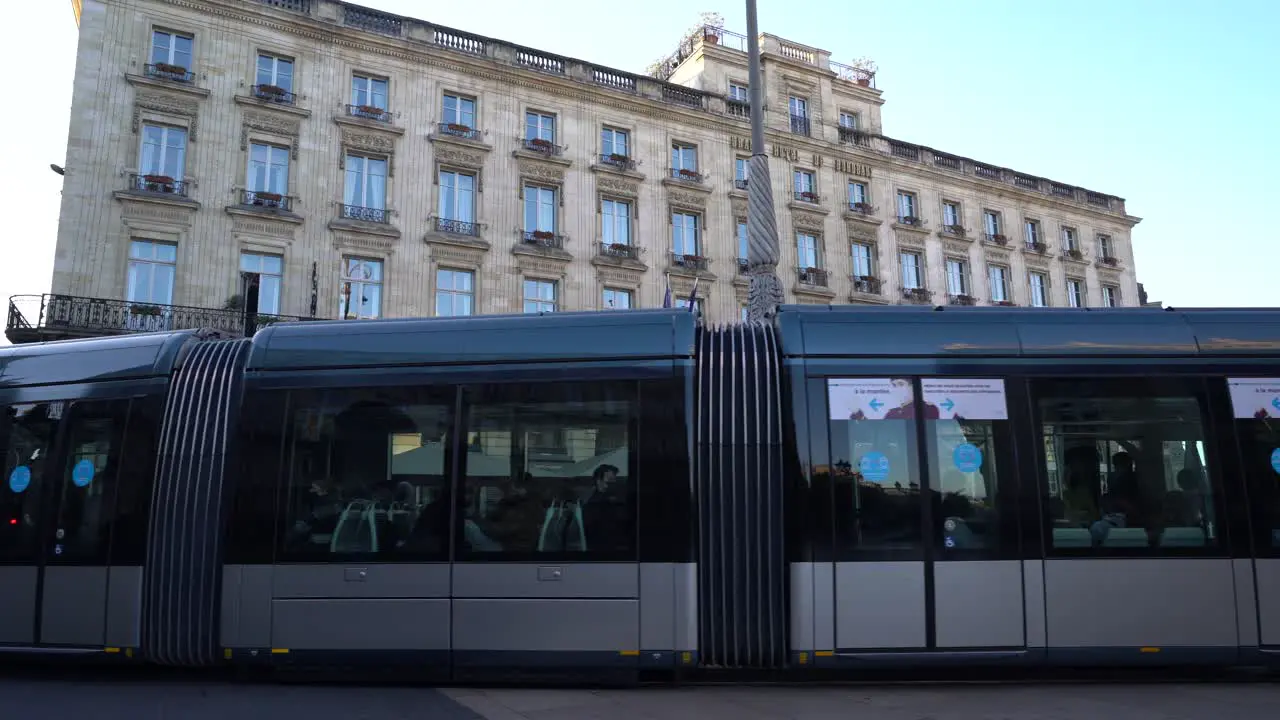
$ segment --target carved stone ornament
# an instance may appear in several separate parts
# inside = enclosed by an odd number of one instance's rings
[[[706,209],[707,196],[704,194],[671,189],[668,192],[669,203],[673,206],[701,211]]]
[[[745,218],[748,214],[748,201],[744,198],[730,197],[732,213],[736,218]]]
[[[293,241],[295,224],[277,222],[265,219],[256,219],[233,216],[233,232],[256,236],[262,236],[280,238]]]
[[[636,289],[640,286],[643,276],[643,270],[610,267],[608,268],[599,268],[597,271],[598,278],[603,282],[618,286]]]
[[[877,234],[861,226],[856,226],[847,228],[849,239],[856,241],[871,244],[877,243],[878,238]]]
[[[567,268],[567,263],[537,258],[526,255],[516,255],[517,265],[520,272],[529,275],[553,278],[564,278]]]
[[[945,251],[947,254],[967,258],[969,251],[969,245],[962,243],[947,241],[944,244]]]
[[[1040,269],[1049,269],[1050,261],[1048,256],[1037,254],[1027,254],[1024,258],[1024,262],[1028,267]]]
[[[242,151],[247,151],[250,131],[257,131],[279,136],[291,138],[291,158],[297,160],[299,151],[300,121],[256,113],[245,112],[242,126],[240,144]]]
[[[462,264],[474,268],[479,268],[483,263],[485,252],[480,250],[475,250],[432,244],[430,252],[433,260]]]
[[[1008,251],[997,251],[999,250],[986,249],[985,254],[988,262],[993,262],[1007,264],[1010,262],[1010,255]]]
[[[522,178],[543,182],[563,183],[565,175],[564,167],[557,165],[539,162],[531,160],[519,159],[518,164],[519,173]]]
[[[615,178],[598,176],[596,181],[598,190],[604,193],[629,197],[638,197],[639,193],[639,184],[635,182],[630,181],[619,178]]]
[[[336,250],[348,250],[372,252],[387,255],[393,253],[398,238],[360,233],[341,232],[335,231],[333,245]]]
[[[792,219],[794,227],[801,229],[819,231],[823,230],[825,218],[821,215],[805,212],[793,212]]]
[[[915,233],[909,232],[895,231],[895,238],[899,246],[917,248],[921,249],[925,248],[925,236]]]
[[[183,117],[188,119],[188,136],[191,141],[196,141],[198,136],[198,106],[195,101],[164,94],[138,93],[135,99],[132,117],[132,131],[136,134],[140,128],[142,111],[147,110],[167,115]]]
[[[438,160],[443,163],[475,169],[482,169],[484,162],[484,157],[483,153],[477,152],[470,152],[459,149],[445,148],[438,148],[435,153]]]
[[[187,228],[191,227],[193,215],[191,211],[181,207],[165,207],[150,203],[140,202],[122,201],[122,220],[133,219],[148,220]]]
[[[342,153],[339,159],[339,167],[345,170],[345,158],[348,151],[365,152],[386,156],[388,177],[394,176],[394,158],[395,142],[389,137],[379,134],[354,132],[344,129],[342,133]]]

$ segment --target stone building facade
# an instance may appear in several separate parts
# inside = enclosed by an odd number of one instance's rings
[[[358,318],[661,306],[668,287],[678,301],[693,290],[711,321],[734,320],[747,299],[741,271],[749,146],[745,38],[715,27],[686,38],[658,76],[638,75],[331,0],[82,0],[76,3],[80,32],[70,135],[51,299],[42,313],[69,313],[67,302],[123,304],[127,316],[180,324],[179,316],[236,307],[248,297],[261,315]],[[1091,306],[1139,304],[1129,237],[1139,219],[1126,214],[1123,199],[890,138],[881,124],[882,98],[871,73],[830,62],[829,52],[762,34],[769,144],[788,301],[807,303],[932,303]]]

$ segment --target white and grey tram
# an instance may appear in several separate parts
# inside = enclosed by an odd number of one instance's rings
[[[1226,310],[784,307],[774,325],[710,327],[677,310],[277,324],[241,340],[196,330],[0,347],[0,447],[5,451],[0,501],[0,652],[54,654],[191,667],[230,665],[409,667],[456,679],[489,673],[606,672],[636,675],[713,669],[810,671],[966,664],[1266,666],[1280,657],[1280,310]]]

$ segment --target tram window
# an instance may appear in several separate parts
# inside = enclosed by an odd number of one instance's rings
[[[1253,507],[1260,537],[1259,549],[1270,548],[1270,554],[1273,558],[1280,549],[1280,409],[1277,405],[1280,398],[1280,378],[1234,378],[1228,380],[1236,427],[1243,463],[1243,471],[1248,482],[1250,503]]]
[[[1047,506],[1054,549],[1123,549],[1204,547],[1218,545],[1218,525],[1215,515],[1214,473],[1209,466],[1204,431],[1202,397],[1192,381],[1123,379],[1033,382],[1033,396],[1039,409],[1048,483]]]
[[[268,564],[273,561],[276,545],[273,541],[279,511],[277,507],[281,478],[287,476],[285,463],[292,455],[286,445],[286,432],[289,392],[282,390],[246,392],[241,412],[238,441],[240,470],[235,476],[234,501],[229,524],[227,561],[236,564]]]
[[[368,557],[386,561],[446,559],[450,509],[448,487],[451,433],[455,391],[449,388],[412,387],[296,392],[291,399],[287,508],[282,556],[286,560],[336,561],[352,557]]]
[[[932,542],[943,551],[939,559],[968,557],[966,550],[995,551],[1001,548],[1003,538],[1014,539],[1001,528],[1001,517],[1013,517],[1005,505],[1013,503],[1013,493],[1001,492],[997,469],[998,452],[1011,453],[1007,408],[1003,381],[996,379],[922,379],[922,397],[926,407],[926,435],[928,440],[930,487],[934,505],[933,520],[936,525]]]
[[[499,560],[555,554],[584,559],[628,559],[636,554],[635,495],[633,467],[635,384],[541,383],[480,386],[469,390],[466,396],[469,405],[460,547],[466,556]]]
[[[830,469],[835,497],[839,545],[857,552],[863,551],[918,555],[922,550],[922,529],[921,494],[916,456],[915,396],[912,381],[904,378],[832,379],[828,383],[831,461]]]
[[[60,480],[61,485],[53,525],[55,532],[51,561],[60,563],[91,562],[105,564],[110,526],[114,514],[115,488],[120,469],[121,452],[129,404],[127,400],[114,401],[78,402],[71,406],[66,445],[67,449]]]
[[[142,565],[145,561],[146,545],[151,499],[151,492],[163,405],[162,397],[135,398],[129,405],[127,425],[118,459],[114,464],[115,499],[110,528],[111,544],[110,565]]]
[[[39,530],[39,508],[47,465],[57,427],[64,405],[60,403],[10,405],[6,408],[2,428],[5,445],[4,484],[0,488],[0,561],[19,562],[35,562],[40,545]]]

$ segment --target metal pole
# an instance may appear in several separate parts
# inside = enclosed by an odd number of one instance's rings
[[[756,0],[746,0],[749,65],[749,84],[752,151],[748,176],[748,271],[750,282],[747,315],[748,322],[771,322],[784,298],[783,288],[776,270],[780,252],[768,158],[764,141],[764,93],[758,30]]]

